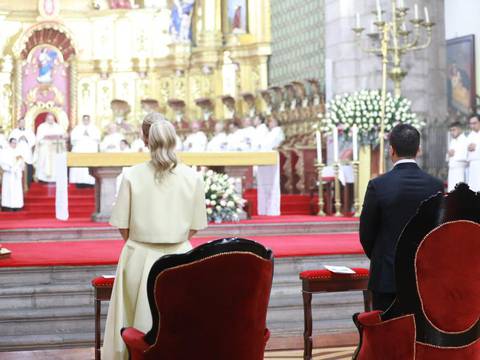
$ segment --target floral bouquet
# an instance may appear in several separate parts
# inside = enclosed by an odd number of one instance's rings
[[[217,173],[211,170],[209,170],[203,174],[205,186],[205,193],[208,221],[218,223],[225,222],[239,221],[239,215],[242,211],[245,201],[238,193],[235,187],[235,180],[227,175]]]
[[[381,104],[382,98],[380,90],[363,90],[352,94],[338,95],[326,104],[326,115],[320,114],[320,129],[329,133],[334,125],[348,138],[353,127],[357,125],[359,140],[362,145],[376,145],[379,140],[379,136],[381,125]],[[391,93],[387,93],[385,113],[385,134],[389,133],[395,125],[402,123],[409,124],[419,129],[425,126],[424,122],[418,118],[416,114],[411,111],[411,101],[402,97],[394,97]]]

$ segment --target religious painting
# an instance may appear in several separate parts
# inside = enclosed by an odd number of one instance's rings
[[[195,0],[174,0],[172,5],[170,23],[169,31],[172,36],[174,42],[178,42],[189,43],[192,39],[192,22],[193,14],[195,6]]]
[[[476,92],[475,75],[475,43],[474,35],[471,35],[453,39],[447,41],[447,91],[449,111],[454,112],[459,112],[465,114],[471,113],[475,107],[475,96]]]
[[[229,32],[236,34],[242,34],[247,32],[247,0],[227,0],[227,14],[228,20]]]

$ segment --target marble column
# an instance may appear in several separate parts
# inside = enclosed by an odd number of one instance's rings
[[[446,52],[444,0],[423,0],[421,8],[428,6],[431,19],[437,24],[433,29],[432,45],[428,48],[411,53],[402,58],[402,68],[409,72],[402,84],[402,95],[411,100],[413,109],[418,115],[426,120],[428,124],[424,131],[423,148],[429,148],[423,154],[422,160],[425,167],[435,175],[440,175],[443,171],[446,135],[442,133],[446,127],[447,106],[446,89]],[[355,14],[360,13],[362,26],[366,28],[366,32],[370,32],[370,25],[374,19],[371,13],[376,8],[376,0],[325,0],[326,6],[325,14],[326,34],[326,60],[332,64],[331,72],[327,77],[331,76],[330,89],[333,95],[364,89],[376,89],[381,88],[381,61],[378,57],[367,54],[360,49],[351,28],[355,26]],[[382,8],[387,11],[388,18],[391,12],[391,0],[381,0]],[[406,6],[412,8],[408,16],[413,17],[414,0],[405,0]],[[393,92],[393,81],[388,81],[389,90]]]
[[[106,222],[110,219],[115,199],[117,186],[116,184],[117,178],[122,171],[122,167],[99,167],[97,168],[91,168],[90,171],[91,175],[95,178],[96,182],[95,187],[95,202],[96,204],[95,213],[91,215],[94,222]]]

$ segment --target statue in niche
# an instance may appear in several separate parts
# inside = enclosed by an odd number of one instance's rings
[[[228,18],[230,26],[230,31],[234,34],[243,34],[247,32],[247,12],[246,14],[247,6],[247,0],[228,0],[227,5]]]
[[[50,84],[53,80],[52,76],[54,67],[58,55],[56,50],[46,47],[41,49],[37,59],[38,63],[38,74],[37,81],[41,84]]]
[[[195,0],[175,0],[171,12],[171,16],[170,33],[172,36],[174,41],[177,42],[189,43],[191,41],[192,37],[191,23],[195,4]]]

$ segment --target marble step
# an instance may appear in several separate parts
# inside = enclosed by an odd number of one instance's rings
[[[235,236],[239,237],[285,235],[312,234],[358,232],[358,221],[352,220],[353,221],[333,222],[335,221],[314,222],[272,223],[259,223],[225,224],[211,225],[206,229],[199,232],[197,237],[208,237],[213,236],[218,238]],[[2,243],[15,242],[63,241],[73,241],[101,239],[120,239],[119,231],[109,226],[100,226],[97,227],[44,228],[26,229],[4,229],[0,230],[0,238]]]
[[[110,266],[89,267],[61,267],[0,269],[0,336],[0,351],[34,348],[48,348],[78,346],[91,346],[93,342],[94,319],[93,298],[90,282],[93,277],[103,274],[114,274],[114,267]],[[301,337],[303,330],[303,303],[301,293],[301,284],[297,274],[303,270],[317,268],[323,263],[335,265],[364,266],[369,264],[365,257],[356,255],[343,256],[342,255],[306,258],[283,258],[275,260],[275,271],[268,314],[268,325],[274,337],[292,336]],[[333,332],[347,332],[351,333],[355,331],[351,316],[356,312],[363,311],[363,302],[361,292],[315,294],[313,298],[313,308],[314,328],[316,333]],[[102,313],[104,320],[109,302],[104,302]]]
[[[2,310],[0,313],[0,337],[4,336],[21,335],[50,335],[66,333],[73,334],[81,332],[93,332],[94,326],[94,310],[93,306],[72,306],[68,307],[59,307],[24,309]],[[103,310],[102,313],[106,317],[108,302],[102,305]]]

